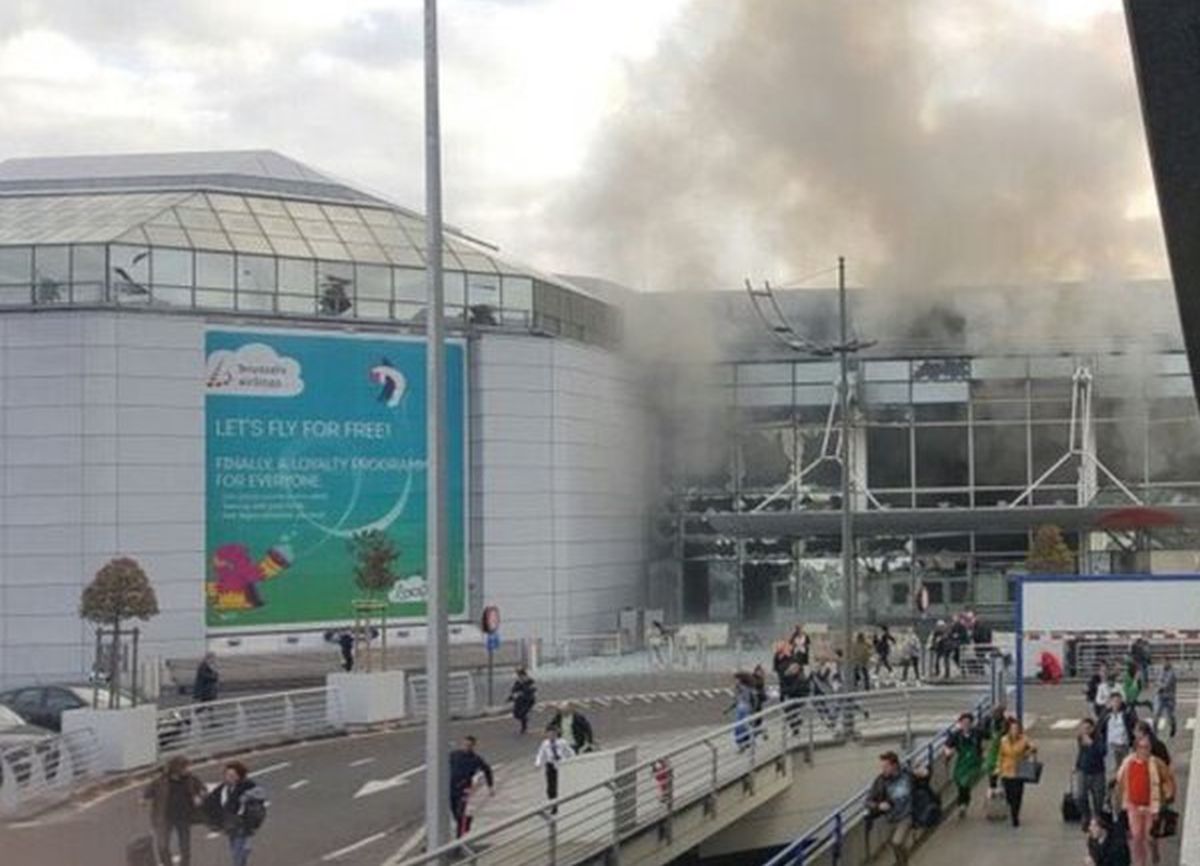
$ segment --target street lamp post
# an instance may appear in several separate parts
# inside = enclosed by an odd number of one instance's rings
[[[427,639],[426,646],[427,710],[425,761],[425,822],[427,850],[436,850],[446,843],[449,835],[447,737],[448,697],[448,602],[445,577],[447,536],[442,512],[446,494],[444,419],[445,406],[444,343],[443,240],[441,182],[437,20],[437,0],[424,0],[425,133],[427,338],[426,357],[427,425],[426,430],[426,514],[427,528],[426,543]]]
[[[839,391],[842,453],[841,468],[841,550],[843,585],[843,630],[844,662],[849,663],[854,620],[855,586],[855,559],[853,525],[853,510],[851,498],[851,432],[849,391],[850,387],[848,357],[851,350],[848,338],[848,323],[845,278],[845,258],[839,255],[838,264],[839,343],[836,348],[840,362]]]

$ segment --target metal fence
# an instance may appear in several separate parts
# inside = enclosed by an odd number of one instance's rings
[[[404,866],[423,866],[447,861],[492,866],[518,866],[529,863],[576,864],[610,851],[631,835],[658,822],[668,838],[672,816],[709,798],[727,786],[750,777],[759,769],[796,751],[807,751],[807,758],[817,746],[870,736],[895,736],[910,744],[918,733],[941,730],[963,711],[984,709],[990,702],[987,691],[977,687],[946,687],[835,694],[777,704],[750,718],[683,742],[620,771],[604,781],[483,828],[437,850],[406,861]]]
[[[1105,663],[1110,671],[1120,673],[1123,667],[1130,659],[1131,640],[1110,640],[1077,639],[1068,643],[1068,668],[1073,660],[1076,673],[1080,676],[1090,676],[1101,662]],[[1180,677],[1192,677],[1200,673],[1200,639],[1190,638],[1148,638],[1151,661],[1151,676],[1158,676],[1163,662],[1170,661]]]
[[[336,732],[344,729],[340,691],[335,688],[314,688],[208,702],[160,710],[157,719],[158,754],[162,757],[180,755],[195,758]]]
[[[834,863],[851,861],[843,860],[849,834],[867,818],[866,803],[870,788],[869,784],[857,792],[821,821],[797,838],[769,860],[764,866],[802,866],[816,863],[821,856],[832,851]],[[954,726],[954,721],[948,721],[934,737],[917,747],[912,747],[902,758],[911,769],[934,770],[936,759]],[[992,710],[992,700],[989,694],[983,696],[970,708],[978,720]]]
[[[0,749],[0,814],[13,815],[37,806],[46,806],[67,798],[79,784],[96,779],[101,775],[100,746],[94,733],[87,729]]]
[[[448,695],[450,712],[455,715],[468,715],[480,710],[478,692],[473,673],[465,671],[459,671],[448,674]],[[428,702],[428,681],[426,675],[412,675],[406,678],[407,695],[406,716],[411,717],[423,716],[427,712]]]

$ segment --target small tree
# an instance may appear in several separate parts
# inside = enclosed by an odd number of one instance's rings
[[[145,621],[160,613],[155,593],[144,570],[133,558],[121,557],[110,561],[99,570],[90,584],[82,590],[80,614],[83,618],[100,626],[111,626],[113,630],[109,664],[110,707],[118,690],[118,655],[122,620],[135,618]]]
[[[395,568],[400,552],[393,540],[382,530],[367,530],[353,535],[351,546],[355,561],[355,584],[367,595],[367,600],[353,602],[357,630],[361,630],[365,640],[372,630],[372,620],[377,617],[380,624],[382,664],[386,670],[386,646],[388,601],[385,595],[392,587],[399,576]],[[367,671],[371,670],[371,653],[367,652]]]
[[[1031,573],[1046,574],[1063,574],[1074,573],[1075,569],[1074,555],[1063,539],[1061,528],[1055,525],[1050,524],[1037,527],[1027,556],[1026,567]]]
[[[390,589],[399,577],[395,569],[395,564],[401,554],[391,538],[382,530],[367,530],[354,535],[351,542],[352,551],[356,560],[355,571],[355,583],[370,598],[374,598]]]

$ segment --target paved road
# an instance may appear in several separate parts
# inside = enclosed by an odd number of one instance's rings
[[[420,826],[423,816],[423,728],[395,732],[346,737],[263,752],[248,762],[253,774],[268,787],[271,803],[270,818],[256,841],[259,849],[253,860],[259,866],[304,866],[331,863],[378,865]],[[4,866],[123,866],[126,842],[146,830],[147,814],[138,801],[141,787],[112,794],[79,810],[61,811],[32,823],[0,826],[0,849]],[[715,689],[669,700],[618,699],[587,708],[601,743],[631,736],[721,723],[729,697]],[[452,724],[454,737],[473,731],[481,739],[481,751],[499,770],[498,798],[502,797],[505,766],[531,761],[539,738],[534,734],[517,738],[510,718],[500,718]],[[214,866],[225,863],[224,841],[197,827],[194,838],[194,866]],[[365,784],[386,780],[394,783],[373,793],[363,793]],[[219,767],[203,767],[200,775],[207,783],[216,780]]]

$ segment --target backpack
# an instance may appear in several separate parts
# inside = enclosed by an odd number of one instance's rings
[[[246,798],[241,814],[243,825],[249,833],[255,832],[264,824],[267,814],[267,808],[265,800],[257,797]]]

